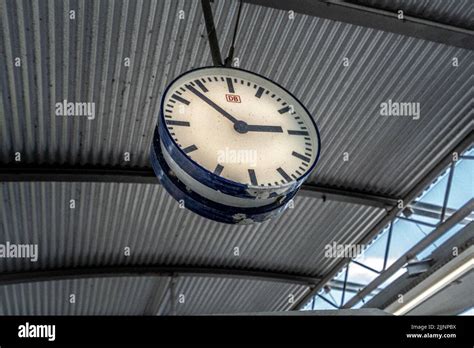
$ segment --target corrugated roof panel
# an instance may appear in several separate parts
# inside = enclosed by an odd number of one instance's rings
[[[140,264],[214,266],[279,271],[317,276],[325,274],[339,259],[324,259],[324,246],[335,241],[339,243],[349,243],[357,241],[382,217],[385,211],[375,208],[330,201],[325,202],[305,197],[299,197],[295,200],[294,209],[289,209],[280,217],[261,224],[243,226],[222,224],[205,219],[185,209],[180,209],[178,203],[167,194],[161,186],[147,184],[69,183],[0,183],[0,233],[3,243],[7,241],[18,244],[38,243],[39,257],[37,262],[21,259],[7,259],[0,263],[0,271],[10,271],[59,267]],[[240,256],[234,256],[234,246],[239,248]],[[75,199],[75,209],[70,208],[70,199]],[[130,256],[125,255],[124,247],[130,247]]]
[[[229,278],[199,277],[179,277],[174,279],[174,287],[170,288],[170,278],[141,276],[143,277],[94,278],[48,281],[0,286],[0,315],[179,315],[266,312],[287,310],[304,295],[308,289],[306,286],[266,281]],[[75,302],[71,303],[73,297]]]
[[[0,286],[0,315],[139,315],[143,314],[152,295],[160,296],[158,292],[153,292],[156,279],[149,277],[126,277],[122,278],[96,278],[50,281]]]
[[[1,163],[12,163],[15,152],[22,152],[22,161],[27,163],[86,164],[149,166],[148,156],[152,133],[159,108],[161,92],[175,76],[192,68],[211,64],[205,28],[198,1],[133,1],[1,2],[0,53],[8,63],[0,66],[1,93],[0,114],[2,129]],[[236,53],[241,67],[263,74],[288,88],[307,106],[319,125],[322,138],[321,160],[310,180],[315,183],[397,196],[403,196],[440,158],[469,132],[469,121],[474,114],[468,103],[472,97],[470,77],[474,74],[474,55],[472,51],[333,21],[297,14],[293,20],[283,11],[243,4],[241,27],[236,43]],[[228,51],[237,7],[236,1],[219,1],[214,4],[216,24],[223,53]],[[66,99],[72,101],[91,101],[96,103],[96,119],[88,121],[84,118],[54,116],[54,103]],[[380,104],[389,101],[421,103],[421,119],[380,116]],[[16,56],[22,59],[22,68],[12,65]],[[124,162],[124,152],[132,154],[130,162]],[[68,18],[70,9],[76,10],[75,19]],[[342,66],[344,57],[349,58],[349,67]],[[342,161],[344,151],[349,153],[349,161]],[[458,58],[459,66],[453,67],[452,58]],[[125,58],[130,58],[131,67],[125,66]]]
[[[177,278],[174,290],[174,305],[172,305],[169,295],[163,303],[164,306],[161,314],[191,315],[200,314],[215,314],[281,311],[290,309],[293,303],[298,302],[308,289],[306,286],[273,282],[227,278],[191,277]]]

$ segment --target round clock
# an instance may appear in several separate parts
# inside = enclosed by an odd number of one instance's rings
[[[293,95],[277,84],[259,75],[242,69],[218,67],[206,67],[187,72],[174,80],[166,89],[163,95],[158,123],[155,131],[151,154],[152,165],[156,174],[169,193],[187,208],[207,218],[226,223],[245,223],[260,222],[280,214],[289,204],[301,185],[315,167],[320,151],[320,139],[317,127],[308,111]]]

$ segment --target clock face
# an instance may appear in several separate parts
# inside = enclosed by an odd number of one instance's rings
[[[301,103],[281,87],[258,75],[243,70],[217,67],[195,70],[178,78],[168,89],[163,100],[162,111],[167,130],[178,147],[193,161],[208,171],[231,181],[247,185],[273,187],[291,184],[313,169],[319,153],[319,136],[313,120]]]

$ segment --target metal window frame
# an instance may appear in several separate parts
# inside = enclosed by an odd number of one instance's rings
[[[429,234],[414,246],[387,269],[386,269],[389,250],[392,236],[393,222],[399,218],[409,220],[409,218],[399,216],[406,207],[395,206],[358,244],[365,244],[371,241],[379,233],[389,225],[390,238],[388,238],[384,258],[384,264],[382,272],[362,290],[340,307],[343,308],[350,308],[362,300],[387,279],[403,267],[406,262],[413,257],[412,253],[427,242],[434,241],[457,223],[462,223],[471,213],[474,209],[474,200],[472,199],[461,208],[449,217],[446,221],[442,220],[447,210],[448,196],[450,192],[450,188],[454,174],[455,163],[452,153],[462,154],[469,149],[474,142],[474,131],[467,136],[434,167],[410,192],[403,201],[405,206],[409,206],[426,188],[430,186],[448,165],[451,169],[449,174],[451,179],[448,183],[445,193],[440,221],[435,225],[436,229]],[[293,310],[301,309],[313,296],[317,295],[320,289],[331,281],[336,275],[341,270],[355,260],[352,258],[345,258],[333,268],[314,289],[308,292],[293,308]],[[464,158],[461,154],[459,158]],[[343,292],[342,297],[346,296]],[[428,243],[425,248],[430,244]]]

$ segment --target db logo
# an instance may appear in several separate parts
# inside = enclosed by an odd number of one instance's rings
[[[231,94],[226,94],[226,98],[227,102],[237,103],[241,103],[241,99],[239,95]]]

